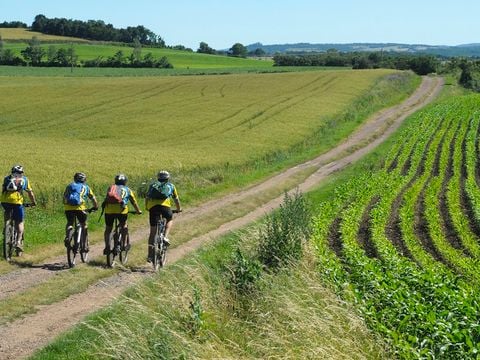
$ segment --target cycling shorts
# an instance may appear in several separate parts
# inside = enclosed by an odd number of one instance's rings
[[[23,205],[21,204],[1,203],[5,211],[5,213],[12,212],[12,219],[18,223],[23,222],[25,217],[25,209]]]
[[[111,227],[113,227],[114,221],[116,219],[118,219],[119,223],[120,226],[123,227],[127,220],[128,216],[128,214],[105,214],[105,222],[106,226]]]
[[[167,206],[157,205],[156,205],[149,209],[149,216],[150,226],[156,226],[157,223],[160,217],[160,215],[164,217],[167,221],[168,222],[172,220],[173,214],[171,208]]]
[[[87,219],[87,214],[85,211],[81,210],[65,210],[65,215],[67,219],[67,225],[69,226],[73,226],[75,218],[75,216],[80,224],[86,223]]]

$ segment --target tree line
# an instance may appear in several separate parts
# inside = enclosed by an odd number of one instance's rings
[[[296,55],[290,54],[277,54],[273,56],[274,66],[322,66],[351,67],[354,69],[364,69],[387,68],[402,70],[411,70],[420,75],[424,75],[436,72],[437,68],[439,64],[439,60],[433,56],[427,55],[414,55],[394,54],[378,52],[339,52],[335,50],[330,50],[324,53]]]
[[[116,28],[111,24],[107,24],[101,20],[91,20],[85,21],[62,18],[48,18],[44,15],[39,14],[35,17],[30,30],[52,35],[74,37],[97,41],[109,41],[114,42],[133,43],[136,39],[143,45],[155,46],[160,47],[165,47],[165,43],[163,39],[150,30],[141,25],[133,27],[121,28]]]
[[[73,44],[66,48],[62,47],[58,48],[51,44],[47,49],[41,46],[37,38],[33,37],[26,48],[20,52],[22,57],[16,55],[11,49],[4,49],[3,42],[0,36],[0,65],[21,66],[67,67],[121,67],[144,68],[173,68],[173,65],[168,61],[167,57],[155,58],[151,52],[142,55],[142,47],[138,40],[133,41],[134,47],[131,54],[127,55],[121,50],[116,53],[112,56],[105,58],[100,56],[94,59],[79,62]]]

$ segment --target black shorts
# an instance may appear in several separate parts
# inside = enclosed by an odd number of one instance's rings
[[[111,227],[113,227],[114,221],[116,219],[118,219],[119,223],[120,226],[123,227],[127,220],[128,216],[128,214],[105,214],[105,222],[106,226]]]
[[[156,226],[157,223],[160,217],[160,215],[164,217],[167,221],[168,222],[172,220],[173,214],[171,208],[167,206],[157,205],[156,205],[151,208],[150,207],[149,214],[150,226]]]
[[[76,217],[79,223],[85,223],[87,220],[87,214],[85,211],[79,210],[66,210],[65,213],[65,215],[67,219],[67,224],[69,225],[73,225],[75,218]]]

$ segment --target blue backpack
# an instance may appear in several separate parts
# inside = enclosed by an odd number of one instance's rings
[[[83,197],[85,193],[86,189],[85,185],[84,185],[80,183],[72,182],[67,187],[64,194],[65,203],[69,205],[77,206],[83,203]]]
[[[151,185],[147,195],[148,198],[155,199],[159,199],[164,200],[172,196],[173,192],[173,186],[172,184],[168,182],[163,182],[157,181],[152,184]]]

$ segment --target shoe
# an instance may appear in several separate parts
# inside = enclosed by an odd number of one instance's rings
[[[64,246],[67,248],[69,248],[70,244],[69,243],[69,239],[65,238],[67,239],[64,239]]]
[[[147,263],[152,263],[153,261],[153,259],[149,257],[147,259]]]
[[[22,256],[20,255],[24,252],[23,251],[22,247],[18,246],[17,245],[15,249],[17,256]]]
[[[103,253],[103,255],[108,255],[109,251],[107,248],[104,248]]]
[[[124,250],[128,252],[130,250],[131,246],[132,245],[128,244],[126,245]]]
[[[120,245],[116,245],[118,246],[115,246],[114,250],[114,254],[119,254],[121,252],[121,248]]]
[[[170,246],[170,240],[168,238],[164,237],[163,241],[164,243],[167,247]]]

